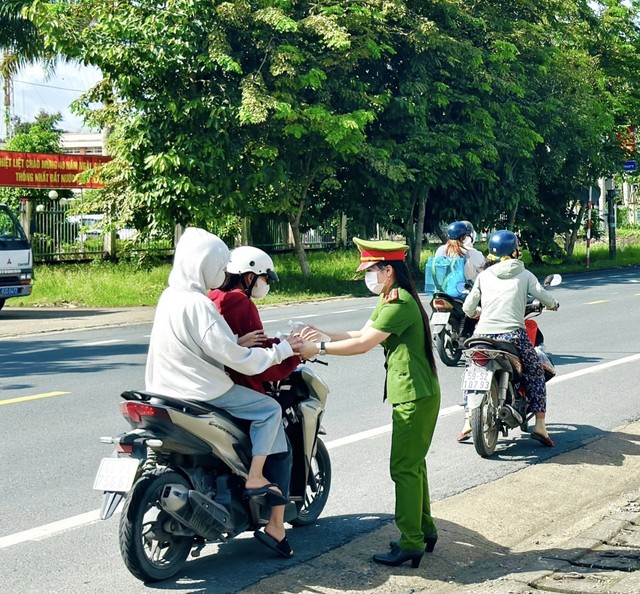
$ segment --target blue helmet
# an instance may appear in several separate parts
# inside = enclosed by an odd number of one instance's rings
[[[460,222],[464,223],[467,227],[468,229],[468,233],[472,240],[472,242],[475,242],[476,238],[477,235],[473,226],[469,221],[465,220]]]
[[[459,221],[455,221],[450,224],[447,228],[447,235],[449,239],[455,240],[463,238],[465,235],[469,235],[470,232],[466,223]]]
[[[488,245],[489,249],[489,255],[496,258],[509,257],[518,257],[518,240],[515,234],[509,230],[500,230],[495,232],[490,236]]]

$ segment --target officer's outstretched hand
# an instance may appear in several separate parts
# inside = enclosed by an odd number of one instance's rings
[[[319,345],[317,343],[302,339],[298,339],[303,343],[293,348],[294,348],[294,352],[303,359],[307,360],[315,358],[318,354]]]

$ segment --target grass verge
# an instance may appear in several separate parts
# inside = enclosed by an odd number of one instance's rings
[[[166,285],[171,266],[168,262],[143,271],[132,264],[122,262],[117,264],[101,261],[84,264],[69,264],[54,266],[36,266],[33,296],[6,300],[6,307],[59,307],[70,306],[111,308],[155,305],[160,294]],[[268,297],[259,303],[265,306],[288,302],[294,302],[341,296],[362,296],[370,294],[363,281],[363,273],[355,273],[359,258],[356,250],[326,252],[312,252],[308,254],[312,276],[309,280],[302,277],[297,260],[292,254],[274,256],[274,262],[281,282],[273,283]],[[631,242],[620,241],[616,259],[610,259],[607,243],[598,243],[592,246],[590,270],[599,270],[640,264],[640,241],[635,239]],[[547,261],[543,266],[532,266],[530,256],[525,252],[523,259],[530,270],[540,278],[550,273],[570,274],[586,271],[586,245],[577,245],[574,262]],[[422,254],[422,271],[428,258],[438,246],[429,246]],[[416,280],[419,291],[423,290],[424,280],[420,278]],[[486,245],[481,244],[476,247],[486,253]]]

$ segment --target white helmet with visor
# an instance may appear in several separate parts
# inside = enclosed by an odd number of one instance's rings
[[[265,275],[271,280],[278,280],[278,276],[275,271],[273,261],[269,255],[261,249],[251,246],[240,246],[231,252],[230,259],[226,269],[228,273],[241,275],[248,272],[252,272],[257,276]]]

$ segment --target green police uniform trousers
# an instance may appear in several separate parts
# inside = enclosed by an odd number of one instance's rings
[[[436,395],[408,402],[393,405],[392,420],[392,438],[390,464],[390,475],[395,484],[395,516],[396,524],[401,534],[398,544],[402,549],[415,551],[424,549],[424,537],[437,535],[437,530],[432,516],[425,458],[431,443],[440,407],[440,396]]]

